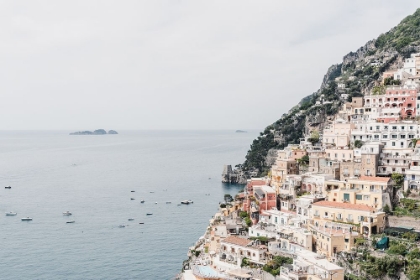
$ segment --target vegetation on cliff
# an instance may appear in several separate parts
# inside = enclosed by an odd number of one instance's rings
[[[399,25],[375,39],[368,42],[355,52],[351,52],[344,57],[342,63],[330,67],[325,75],[320,89],[314,93],[304,98],[295,106],[275,122],[267,127],[251,145],[242,167],[244,171],[257,170],[259,175],[266,175],[271,165],[265,160],[270,149],[281,149],[290,144],[297,143],[305,136],[310,136],[313,131],[322,131],[326,122],[336,114],[343,102],[350,101],[353,97],[362,96],[366,93],[381,94],[385,89],[382,83],[382,73],[388,70],[401,62],[403,58],[408,57],[411,53],[420,51],[420,8],[414,14],[403,19]],[[386,85],[398,84],[398,80],[388,79]]]

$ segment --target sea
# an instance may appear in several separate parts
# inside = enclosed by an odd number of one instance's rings
[[[227,131],[119,131],[119,135],[69,135],[69,131],[0,131],[0,214],[0,250],[0,279],[173,279],[181,270],[189,248],[203,235],[225,194],[236,194],[244,185],[221,184],[222,165],[242,163],[253,139],[258,136],[259,131],[254,130],[242,133]],[[180,206],[180,201],[189,199],[194,203]],[[5,212],[16,212],[17,216],[6,216]],[[25,216],[33,219],[29,222],[21,221]],[[72,216],[63,216],[65,211],[70,211]]]

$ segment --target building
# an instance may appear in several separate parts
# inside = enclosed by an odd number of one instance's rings
[[[217,257],[217,261],[232,264],[237,267],[240,267],[243,259],[246,258],[251,262],[258,264],[265,264],[267,260],[267,246],[260,245],[258,240],[253,241],[249,239],[235,236],[229,236],[221,241],[220,251]]]
[[[404,191],[408,191],[408,190],[416,192],[420,192],[420,140],[416,141],[416,146],[414,150],[411,155],[411,163],[408,169],[405,170],[405,174],[406,174],[404,182]]]
[[[343,268],[329,261],[323,256],[306,250],[298,251],[294,254],[293,264],[288,266],[281,267],[279,279],[284,280],[344,280],[345,272]]]
[[[320,227],[322,230],[327,229],[332,222],[337,224],[342,223],[346,223],[339,226],[343,229],[347,225],[352,225],[351,230],[349,228],[349,232],[353,232],[357,227],[360,234],[364,234],[367,238],[372,234],[382,233],[385,228],[385,213],[365,204],[353,204],[350,202],[321,201],[313,204],[312,207],[313,222],[316,227]],[[345,248],[342,243],[340,246],[329,247],[329,254],[343,250]],[[351,249],[350,247],[346,249]]]

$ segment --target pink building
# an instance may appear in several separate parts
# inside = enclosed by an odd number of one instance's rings
[[[364,97],[365,101],[365,107],[372,108],[374,107],[381,108],[380,112],[381,112],[377,119],[378,122],[388,123],[392,121],[397,121],[401,118],[402,119],[407,119],[416,116],[416,101],[418,92],[418,88],[413,87],[409,87],[391,86],[386,89],[386,93],[383,95],[370,95]]]

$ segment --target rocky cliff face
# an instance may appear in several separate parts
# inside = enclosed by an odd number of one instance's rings
[[[328,121],[332,119],[344,102],[350,101],[352,97],[362,96],[373,90],[381,84],[383,72],[401,65],[404,57],[408,57],[411,53],[420,51],[420,8],[414,14],[407,17],[397,26],[375,39],[371,40],[354,52],[349,53],[343,57],[342,63],[331,66],[325,75],[319,89],[312,94],[304,98],[287,113],[282,115],[280,119],[268,126],[252,144],[242,168],[246,171],[257,170],[259,175],[263,175],[269,170],[272,159],[267,159],[268,150],[281,149],[291,143],[299,143],[300,138],[308,136],[314,131],[321,132]]]

